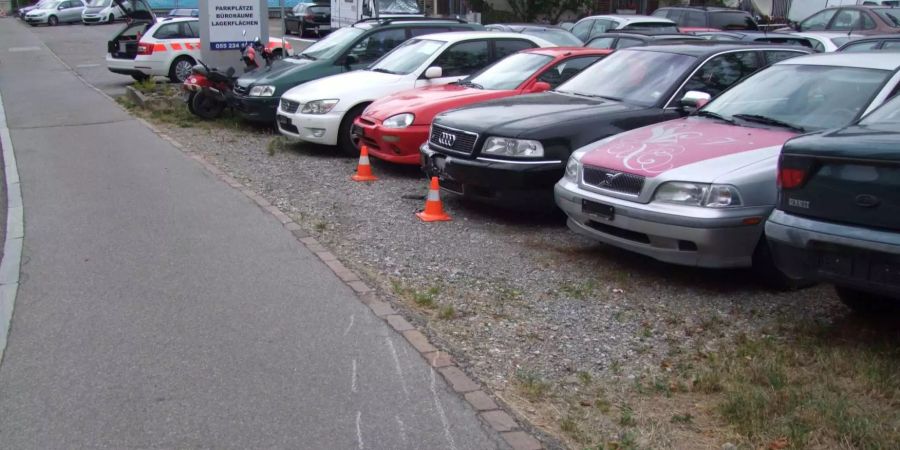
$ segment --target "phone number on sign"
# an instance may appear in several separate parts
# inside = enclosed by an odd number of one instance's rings
[[[240,42],[214,42],[210,43],[210,50],[224,50],[239,49],[246,44],[245,40]]]

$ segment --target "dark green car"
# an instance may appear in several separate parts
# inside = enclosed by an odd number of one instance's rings
[[[239,78],[234,89],[233,107],[241,117],[250,121],[268,123],[274,122],[278,101],[284,92],[302,83],[344,72],[364,68],[406,40],[415,37],[427,34],[456,31],[484,30],[480,24],[471,24],[461,20],[408,17],[361,21],[351,26],[338,29],[300,53],[275,63],[264,70],[256,70]]]

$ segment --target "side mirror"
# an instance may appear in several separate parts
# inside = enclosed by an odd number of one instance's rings
[[[65,5],[59,5],[57,9],[60,10],[61,10],[65,9]]]
[[[443,77],[442,68],[437,66],[433,66],[426,69],[424,76],[427,79],[431,79]]]
[[[548,82],[538,81],[533,84],[529,90],[530,93],[538,93],[547,91],[551,89],[551,86]]]
[[[711,100],[711,95],[707,93],[699,91],[688,91],[679,101],[679,105],[683,108],[700,109]]]
[[[358,58],[354,55],[347,55],[344,59],[344,66],[348,68],[349,68],[353,65],[358,63],[359,62]]]

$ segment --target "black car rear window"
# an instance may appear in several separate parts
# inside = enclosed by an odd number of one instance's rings
[[[757,26],[749,14],[742,12],[733,12],[727,11],[725,12],[711,12],[709,16],[709,23],[710,27],[725,30],[757,30]]]

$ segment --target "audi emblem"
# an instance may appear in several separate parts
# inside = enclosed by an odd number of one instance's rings
[[[449,148],[454,145],[456,139],[456,135],[446,132],[440,132],[437,139],[437,142],[442,145]]]

